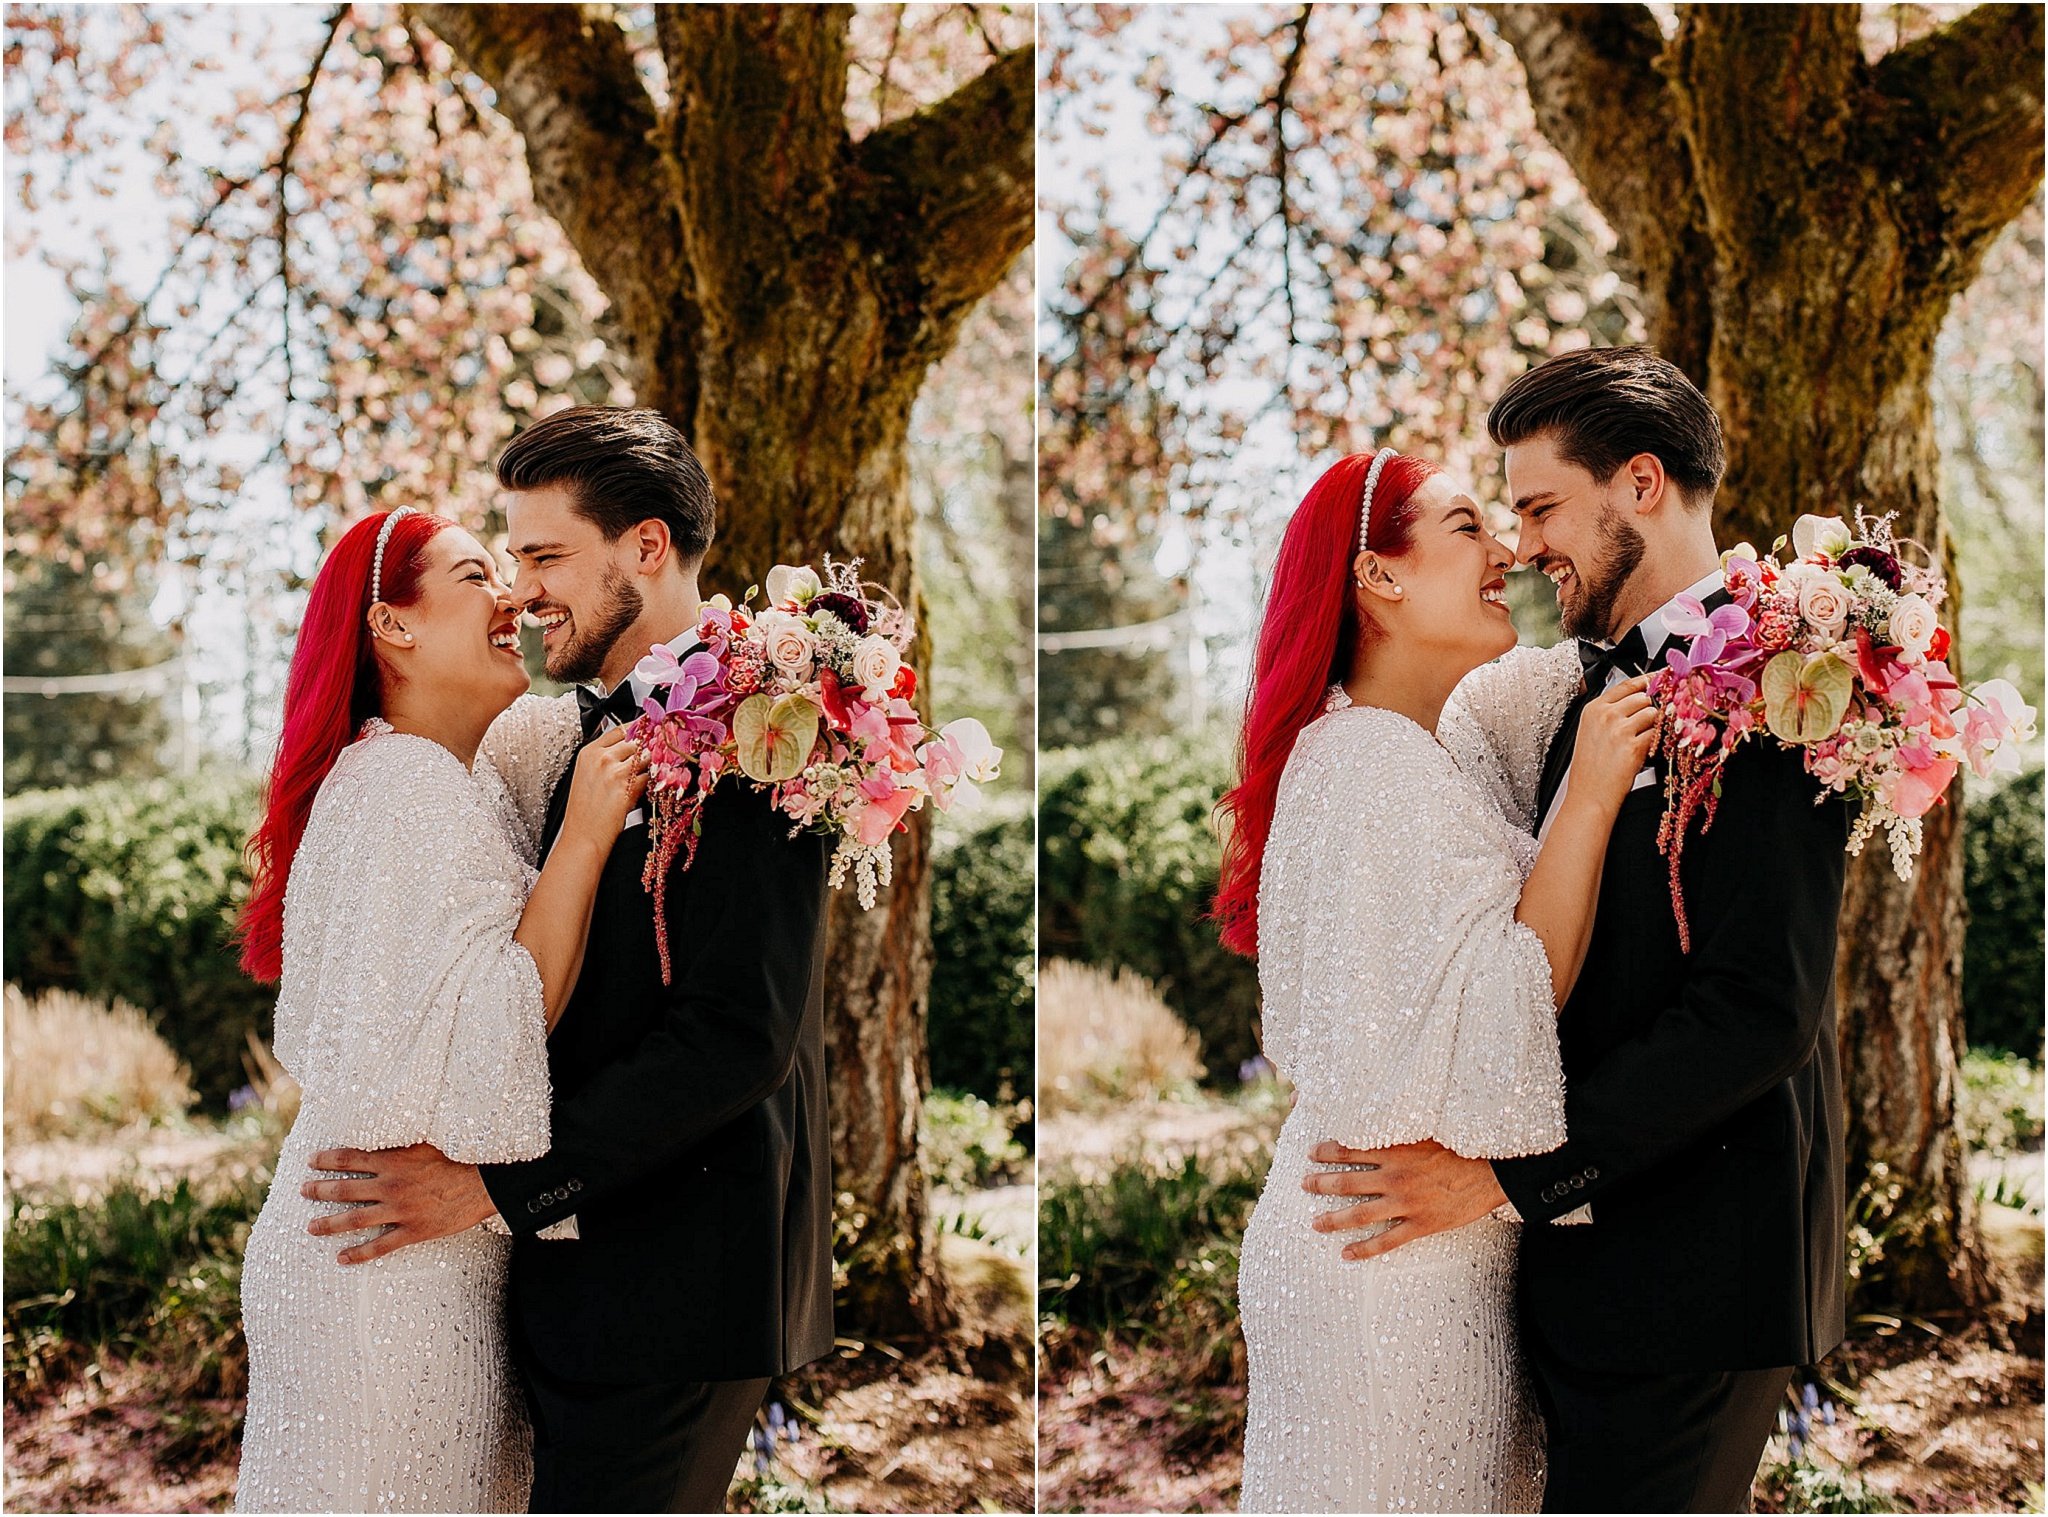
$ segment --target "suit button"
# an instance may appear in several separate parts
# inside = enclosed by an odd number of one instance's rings
[[[569,1192],[566,1187],[557,1187],[553,1193],[554,1197],[557,1201],[564,1201],[568,1198]]]
[[[571,1179],[567,1184],[567,1189],[572,1192],[580,1192],[582,1185],[579,1179]]]
[[[1599,1171],[1596,1166],[1588,1166],[1585,1172],[1587,1180],[1597,1180],[1599,1176]]]
[[[527,1209],[530,1214],[537,1213],[540,1208],[539,1202],[530,1199],[526,1204]]]
[[[1572,1189],[1579,1190],[1584,1188],[1585,1180],[1583,1175],[1572,1177],[1571,1184]]]

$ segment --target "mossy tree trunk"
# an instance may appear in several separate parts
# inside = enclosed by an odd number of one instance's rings
[[[1031,237],[1033,72],[1028,48],[1003,53],[945,100],[853,141],[846,123],[849,6],[658,6],[657,38],[668,81],[662,102],[641,81],[610,6],[422,5],[410,9],[495,91],[497,105],[523,134],[536,193],[614,303],[641,403],[663,410],[692,438],[721,500],[721,529],[706,581],[737,593],[779,562],[815,562],[826,552],[863,559],[863,574],[915,608],[919,600],[905,444],[910,412],[927,370]],[[926,1082],[925,997],[930,972],[928,830],[921,819],[894,843],[894,885],[870,914],[834,896],[827,1006],[836,1184],[853,1234],[840,1247],[860,1331],[887,1335],[932,1330],[947,1311],[926,1247],[926,1193],[917,1150],[918,1111]]]
[[[1936,336],[1951,302],[1972,280],[1991,241],[2037,191],[2042,173],[2042,9],[2032,5],[1985,5],[1872,63],[1859,41],[1860,5],[1683,5],[1672,37],[1639,5],[1489,6],[1523,63],[1540,124],[1618,232],[1621,256],[1642,283],[1650,341],[1699,382],[1726,425],[1731,467],[1717,507],[1720,540],[1767,547],[1801,513],[1897,512],[1895,528],[1946,564],[1952,596],[1961,592],[1940,503],[1929,382]],[[1988,1289],[1953,1107],[1961,1032],[1962,863],[1959,808],[1948,803],[1927,817],[1925,853],[1911,882],[1898,882],[1881,845],[1853,863],[1842,917],[1838,974],[1841,1050],[1847,1091],[1849,1188],[1901,1189],[1875,1220],[1891,1227],[1881,1289],[1900,1304],[1926,1311],[1976,1303]],[[1943,617],[1955,632],[1956,599]]]

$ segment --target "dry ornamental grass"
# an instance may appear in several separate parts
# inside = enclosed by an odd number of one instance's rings
[[[168,1121],[183,1116],[195,1099],[189,1071],[141,1012],[122,1000],[109,1005],[65,990],[50,990],[32,999],[11,983],[4,991],[4,1130],[9,1141],[45,1139],[137,1122]]]
[[[1074,1110],[1102,1102],[1155,1098],[1192,1085],[1202,1074],[1200,1040],[1166,1005],[1148,981],[1122,968],[1113,973],[1065,960],[1050,960],[1041,967],[1038,998],[1039,1100],[1044,1111]]]

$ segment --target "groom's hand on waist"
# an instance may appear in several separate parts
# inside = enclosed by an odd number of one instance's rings
[[[301,1185],[301,1195],[316,1201],[352,1203],[352,1210],[316,1217],[308,1226],[309,1233],[325,1237],[382,1226],[382,1234],[346,1249],[336,1257],[344,1265],[367,1262],[404,1247],[469,1230],[497,1212],[476,1166],[452,1161],[433,1145],[422,1143],[402,1148],[366,1151],[344,1148],[321,1150],[309,1161],[313,1170],[365,1175],[369,1178],[315,1179]]]
[[[1487,1160],[1466,1158],[1432,1141],[1361,1151],[1331,1141],[1319,1144],[1309,1153],[1312,1162],[1373,1168],[1314,1172],[1303,1178],[1303,1189],[1315,1194],[1362,1198],[1357,1204],[1322,1214],[1312,1224],[1318,1232],[1344,1232],[1378,1224],[1393,1224],[1372,1238],[1350,1242],[1342,1250],[1344,1259],[1359,1260],[1377,1257],[1416,1239],[1462,1227],[1488,1214],[1507,1200]]]

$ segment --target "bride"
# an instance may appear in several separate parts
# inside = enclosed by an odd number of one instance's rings
[[[466,1163],[534,1158],[549,1147],[547,1037],[575,981],[601,868],[644,783],[644,759],[621,727],[577,757],[564,828],[538,875],[532,865],[541,805],[580,737],[572,702],[528,698],[514,607],[487,551],[454,523],[404,507],[359,521],[337,544],[315,581],[289,673],[280,745],[253,849],[257,877],[240,925],[244,967],[259,980],[280,982],[275,1053],[302,1089],[302,1102],[247,1248],[241,1285],[251,1380],[236,1506],[239,1511],[524,1511],[529,1481],[528,1433],[505,1355],[502,1293],[510,1237],[480,1228],[349,1267],[336,1261],[341,1242],[308,1234],[308,1221],[337,1207],[302,1199],[296,1181],[316,1149],[430,1144]]]
[[[1250,1378],[1241,1507],[1250,1512],[1536,1511],[1543,1480],[1540,1434],[1518,1360],[1513,1289],[1519,1221],[1501,1213],[1365,1261],[1347,1261],[1316,1219],[1331,1204],[1302,1190],[1313,1145],[1334,1136],[1359,1149],[1433,1139],[1465,1156],[1494,1158],[1547,1151],[1564,1140],[1563,1088],[1554,1019],[1584,959],[1608,830],[1655,738],[1657,716],[1638,677],[1586,706],[1561,811],[1541,845],[1512,821],[1529,803],[1506,792],[1505,772],[1540,768],[1492,757],[1506,743],[1539,757],[1582,678],[1574,645],[1520,651],[1503,596],[1511,554],[1484,529],[1476,505],[1430,463],[1387,450],[1343,459],[1319,479],[1289,524],[1274,571],[1242,738],[1240,780],[1223,802],[1232,822],[1218,901],[1225,945],[1258,957],[1266,1052],[1297,1092],[1242,1246],[1239,1298]]]

